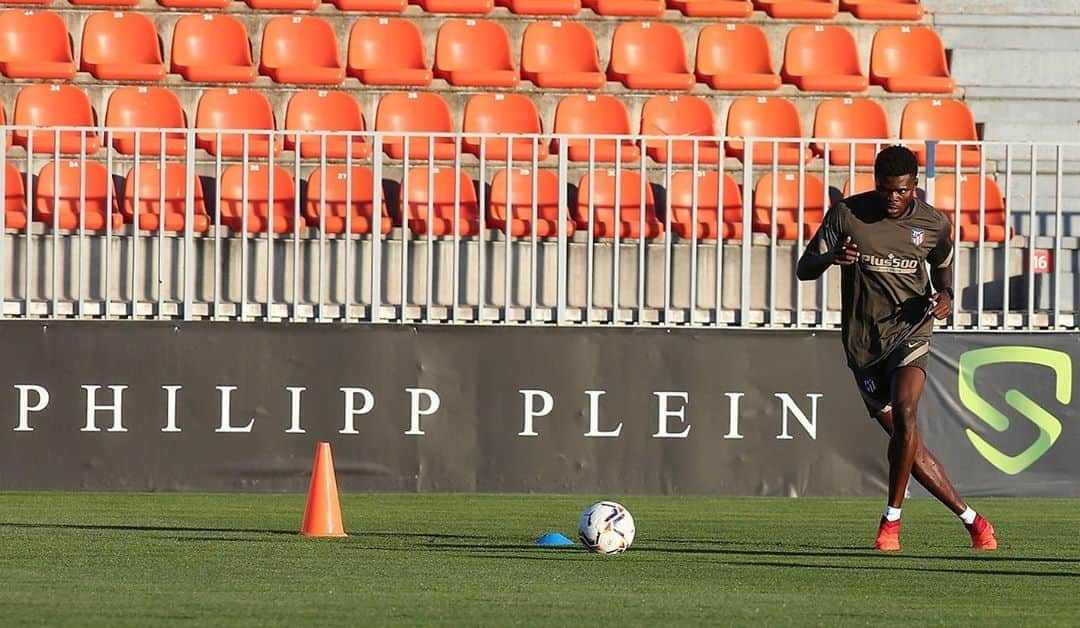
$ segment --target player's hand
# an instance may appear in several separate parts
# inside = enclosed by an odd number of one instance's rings
[[[859,257],[858,246],[852,240],[850,236],[845,236],[843,240],[837,243],[832,252],[832,263],[839,265],[849,265],[858,261]]]
[[[934,317],[939,320],[943,320],[951,314],[952,310],[952,298],[948,292],[944,291],[933,294],[930,299],[933,306],[931,312]]]

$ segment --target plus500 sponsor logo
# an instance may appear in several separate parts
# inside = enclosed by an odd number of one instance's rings
[[[865,253],[861,255],[861,262],[867,269],[879,272],[883,272],[903,274],[908,274],[915,273],[919,265],[919,260],[915,259],[903,258],[897,257],[891,254],[886,257],[882,257],[877,255]]]

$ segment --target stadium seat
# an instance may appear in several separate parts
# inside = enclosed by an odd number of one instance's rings
[[[38,9],[10,9],[0,13],[0,61],[0,71],[9,78],[52,79],[73,79],[76,71],[71,44],[65,24],[60,15],[51,11]]]
[[[261,50],[260,73],[279,83],[338,85],[345,79],[345,70],[341,67],[334,30],[330,23],[318,17],[293,15],[277,17],[269,20],[264,27]]]
[[[12,148],[13,142],[11,134],[9,130],[5,129],[3,133],[3,150],[6,152]],[[6,127],[8,124],[5,108],[0,103],[0,126]]]
[[[868,99],[836,98],[820,102],[816,110],[813,136],[819,140],[836,138],[879,139],[885,144],[890,136],[886,114],[882,106],[876,101]],[[879,148],[874,144],[857,144],[838,142],[829,142],[829,162],[835,165],[848,165],[851,160],[851,146],[855,147],[855,164],[861,166],[873,165]],[[818,156],[825,156],[825,142],[815,142],[811,147]]]
[[[718,236],[724,239],[740,239],[743,235],[743,200],[738,184],[730,174],[725,174],[723,180],[723,219],[718,221],[718,210],[720,205],[719,172],[711,170],[698,170],[697,172],[679,171],[672,176],[669,191],[670,204],[672,212],[671,225],[673,233],[684,239],[694,238],[715,240]],[[697,211],[696,230],[693,213],[695,179],[697,187]]]
[[[116,81],[161,81],[165,76],[166,72],[156,28],[152,20],[143,13],[102,11],[90,15],[84,25],[81,44],[81,70],[89,73],[99,80]]]
[[[754,188],[752,226],[752,231],[767,234],[771,233],[773,204],[776,208],[776,237],[781,240],[796,240],[798,236],[799,181],[797,173],[781,172],[775,179],[776,183],[775,198],[773,194],[773,176],[770,172],[760,178]],[[821,179],[814,175],[807,173],[804,178],[803,206],[804,240],[811,238],[822,222],[825,203],[825,186]]]
[[[826,91],[857,92],[866,91],[869,80],[863,75],[856,42],[851,32],[844,27],[817,24],[793,27],[787,34],[782,75],[784,82],[791,84],[804,91]]]
[[[114,193],[109,204],[109,188],[112,184],[105,166],[98,162],[62,159],[58,163],[50,160],[39,170],[33,213],[34,220],[62,229],[72,230],[80,228],[80,215],[85,229],[93,231],[105,230],[110,220],[114,229],[122,227],[122,217],[116,210],[116,197]]]
[[[494,8],[494,4],[493,0],[409,0],[411,4],[419,5],[426,13],[461,14],[470,14],[483,15],[491,12]]]
[[[269,11],[313,11],[319,7],[321,0],[244,0],[251,9]]]
[[[719,90],[774,90],[780,87],[781,79],[774,69],[769,43],[765,33],[758,27],[751,24],[714,24],[701,30],[697,43],[696,80]]]
[[[619,81],[631,89],[688,90],[694,86],[695,79],[687,64],[685,47],[681,33],[671,24],[660,22],[630,22],[621,24],[617,27],[612,38],[610,63],[608,70],[608,78],[613,81]]]
[[[568,95],[559,102],[556,109],[553,133],[568,135],[629,135],[631,131],[628,113],[624,103],[616,97],[602,94]],[[593,146],[593,158],[595,162],[633,161],[639,158],[640,152],[629,137],[621,140],[575,138],[566,140],[568,160],[581,162],[588,161],[590,157],[590,142]],[[552,139],[552,153],[558,153],[560,138]]]
[[[960,175],[960,241],[978,242],[982,233],[983,242],[1004,242],[1006,238],[1004,196],[994,179],[988,176],[984,178],[983,201],[983,213],[985,220],[983,229],[979,229],[980,219],[980,181],[977,175]],[[946,174],[937,176],[935,185],[934,206],[948,217],[951,222],[956,219],[955,210],[957,206],[955,175]],[[1014,230],[1009,228],[1009,239],[1014,235]]]
[[[531,237],[533,228],[533,205],[535,200],[537,218],[535,224],[537,238],[558,238],[559,220],[565,221],[567,238],[573,235],[575,227],[565,211],[560,210],[558,176],[554,171],[538,169],[534,178],[531,168],[514,168],[509,170],[499,170],[492,181],[489,202],[489,212],[486,226],[505,232],[507,228],[507,215],[510,215],[510,234],[514,237]]]
[[[709,103],[700,97],[688,95],[658,95],[649,99],[642,109],[641,134],[650,136],[713,137],[717,135],[713,111]],[[689,164],[694,162],[694,142],[685,139],[669,141],[665,139],[643,139],[647,155],[657,162],[666,163],[670,157],[672,163]],[[697,164],[717,164],[723,153],[719,142],[713,139],[697,140]]]
[[[309,90],[295,93],[289,100],[286,111],[284,129],[290,131],[364,131],[366,127],[359,103],[349,93],[337,91]],[[372,147],[365,136],[356,136],[330,135],[325,137],[325,157],[329,159],[345,159],[351,153],[352,159],[366,159],[370,154]],[[323,137],[310,135],[299,137],[300,155],[305,158],[318,158],[323,156]],[[287,134],[285,138],[285,148],[291,150],[296,147],[297,135]]]
[[[643,181],[637,170],[625,169],[617,172],[613,169],[598,169],[584,175],[579,181],[576,220],[578,228],[588,231],[590,204],[593,212],[593,234],[598,237],[613,238],[617,235],[621,238],[639,239],[643,237],[650,240],[663,234],[663,225],[657,217],[653,191],[647,180]],[[616,206],[620,209],[616,218]]]
[[[490,138],[468,137],[469,133],[532,134],[540,135],[542,129],[538,111],[534,103],[524,95],[512,93],[479,94],[470,98],[465,107],[463,119],[463,147],[465,151],[480,157],[482,144],[485,158],[489,160],[506,160],[509,154],[516,161],[530,161],[535,157],[539,162],[548,158],[548,150],[538,137],[530,140],[522,138],[515,139],[509,153],[507,140],[503,138]]]
[[[505,7],[515,14],[522,15],[563,15],[572,16],[581,11],[581,0],[496,0],[496,6]]]
[[[166,8],[185,9],[211,9],[222,10],[226,8],[231,4],[232,0],[157,0],[158,4]]]
[[[119,87],[110,94],[105,114],[105,127],[112,128],[182,129],[187,127],[183,108],[175,93],[166,88],[145,86],[133,87]],[[113,147],[121,154],[132,155],[136,153],[136,132],[116,130],[109,133]],[[139,132],[138,154],[158,156],[162,149],[162,136],[158,131]],[[183,155],[186,151],[186,135],[180,131],[165,134],[164,148],[167,155]]]
[[[332,0],[333,5],[340,11],[374,12],[389,13],[401,13],[405,11],[408,4],[407,0]]]
[[[22,176],[13,163],[8,161],[5,169],[4,192],[5,229],[24,229],[27,224],[27,218],[25,189]]]
[[[782,98],[768,97],[743,97],[733,102],[729,108],[725,135],[734,138],[740,137],[779,138],[786,137],[803,138],[801,119],[797,109],[791,101]],[[807,146],[800,152],[798,143],[756,141],[754,145],[752,159],[754,164],[773,164],[775,146],[778,163],[782,165],[793,165],[812,158],[811,150]],[[727,153],[745,162],[745,142],[740,139],[729,139],[726,143]]]
[[[183,232],[186,227],[186,217],[187,185],[192,182],[192,231],[199,233],[207,232],[210,220],[206,210],[202,186],[197,177],[189,178],[184,163],[166,162],[164,171],[157,160],[146,160],[133,167],[127,172],[121,211],[125,223],[134,224],[137,206],[140,230],[155,231],[161,229],[161,217],[164,213],[164,230],[174,232]],[[138,183],[136,188],[136,167],[138,176]]]
[[[911,101],[905,106],[901,120],[900,139],[908,140],[978,141],[974,118],[969,108],[964,102],[953,100],[926,99]],[[977,144],[961,144],[961,165],[965,167],[977,167],[981,160],[981,150]],[[940,166],[952,166],[956,164],[956,144],[940,145],[936,147],[935,165]],[[927,147],[921,142],[903,142],[916,153],[920,165],[925,166],[927,162]]]
[[[10,0],[4,3],[5,4],[20,6],[26,6],[27,8],[31,8],[43,6],[46,6],[52,3],[52,0]]]
[[[267,232],[268,228],[277,234],[293,232],[296,225],[294,218],[295,185],[290,173],[283,166],[274,165],[272,172],[268,164],[252,163],[245,169],[242,164],[229,165],[220,177],[221,222],[234,231],[243,231],[245,210],[247,215],[247,233]],[[247,205],[244,204],[245,185]]]
[[[73,6],[85,6],[94,8],[117,7],[134,7],[138,5],[139,0],[68,0]]]
[[[785,19],[800,19],[819,20],[836,18],[838,11],[837,0],[753,0],[755,8],[764,11],[772,18]]]
[[[519,76],[513,62],[509,36],[505,28],[497,22],[488,20],[462,20],[452,19],[444,22],[437,33],[434,68],[435,76],[443,79],[452,85],[474,87],[515,87],[519,80]]]
[[[80,88],[67,84],[40,84],[23,86],[16,98],[12,124],[27,127],[95,127],[94,114],[87,96]],[[59,131],[45,129],[30,131],[24,128],[13,131],[14,144],[29,148],[31,138],[34,153],[54,154],[58,139],[60,153],[77,154],[83,149],[83,136],[85,136],[85,150],[88,155],[96,153],[100,147],[100,139],[95,129],[90,128],[84,133],[77,131]]]
[[[879,29],[874,37],[871,56],[870,79],[873,84],[880,85],[888,92],[919,92],[952,93],[956,85],[949,74],[944,47],[940,38],[933,29],[919,26],[893,26]]]
[[[275,127],[273,113],[269,102],[262,92],[249,89],[223,88],[206,89],[199,100],[196,115],[195,128],[199,131],[196,135],[196,146],[214,155],[220,154],[225,157],[243,157],[245,134],[237,131],[273,131]],[[270,149],[270,134],[247,134],[247,156],[252,157],[266,157]],[[275,155],[281,151],[281,137],[275,137],[273,141]]]
[[[685,15],[691,17],[734,18],[750,18],[754,9],[751,0],[667,0],[668,8],[680,11]]]
[[[325,233],[341,234],[346,232],[346,218],[351,207],[351,215],[348,226],[352,234],[371,234],[373,226],[373,192],[374,178],[371,169],[354,165],[350,171],[343,165],[331,165],[324,168],[315,168],[308,179],[304,216],[308,225],[315,228],[322,227]],[[379,232],[384,235],[390,232],[392,226],[385,202],[386,198],[382,197],[380,216]]]
[[[257,73],[252,60],[250,44],[243,24],[232,15],[208,13],[181,17],[174,25],[171,58],[172,72],[181,75],[186,80],[194,82],[250,83],[256,80]]]
[[[840,0],[840,9],[852,13],[856,18],[864,20],[894,20],[917,21],[922,19],[924,15],[924,10],[919,0]]]
[[[869,191],[874,190],[876,186],[875,178],[872,173],[857,173],[853,179],[847,179],[842,190],[842,198],[846,198],[857,194]]]
[[[402,181],[402,198],[403,212],[407,219],[409,228],[413,233],[438,236],[458,235],[464,237],[476,235],[479,231],[479,211],[475,188],[472,179],[462,170],[455,181],[455,168],[437,166],[430,169],[422,166],[408,170],[408,181]]]
[[[625,17],[660,17],[666,9],[664,0],[582,0],[582,6],[591,10],[599,15]]]
[[[591,30],[582,23],[554,21],[530,23],[522,36],[521,63],[522,78],[532,82],[539,87],[550,89],[572,88],[599,89],[605,84],[606,79],[600,68],[595,38]]]
[[[380,100],[376,114],[375,131],[384,133],[397,132],[426,133],[452,133],[454,129],[448,104],[437,94],[429,92],[400,92],[385,94]],[[441,160],[453,159],[457,151],[454,138],[449,136],[434,137],[432,145],[432,139],[421,135],[408,137],[408,159],[426,159],[431,158]],[[382,140],[385,153],[395,159],[404,159],[406,155],[406,136],[385,135]]]
[[[413,21],[407,19],[382,17],[359,20],[352,27],[349,40],[348,74],[369,85],[426,86],[432,82],[433,74],[426,64],[423,40],[419,29]]]

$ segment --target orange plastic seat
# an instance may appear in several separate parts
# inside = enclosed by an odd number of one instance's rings
[[[195,126],[198,131],[196,135],[196,146],[214,155],[220,154],[226,157],[242,157],[244,153],[244,134],[237,131],[273,131],[275,127],[273,113],[269,102],[262,92],[249,89],[215,88],[204,91],[198,103]],[[247,135],[247,156],[252,157],[265,157],[269,154],[271,143],[270,134],[252,133]],[[275,155],[281,151],[281,137],[274,137],[273,148]]]
[[[730,174],[725,174],[723,180],[722,220],[718,211],[721,205],[719,184],[720,180],[718,171],[700,170],[696,172],[685,171],[677,172],[672,176],[669,192],[672,213],[671,222],[672,232],[682,238],[689,239],[693,238],[714,240],[719,237],[725,239],[741,239],[743,235],[743,200],[738,184]],[[697,203],[696,230],[693,212],[695,179],[697,187]]]
[[[425,12],[430,13],[471,14],[486,14],[491,12],[494,8],[494,4],[493,0],[410,0],[411,4],[419,5]]]
[[[256,79],[257,73],[252,60],[250,44],[243,24],[232,15],[207,13],[196,15],[188,15],[181,18],[174,24],[171,58],[172,73],[180,74],[186,81],[199,82],[251,83]]]
[[[780,88],[781,78],[774,70],[768,39],[761,29],[751,24],[714,24],[706,27],[700,32],[697,45],[696,77],[698,81],[720,90],[774,90]]]
[[[0,13],[0,68],[0,72],[10,78],[53,79],[73,79],[76,71],[71,44],[65,23],[57,13],[40,9],[11,9]]]
[[[949,74],[944,47],[938,34],[930,28],[918,26],[893,26],[879,29],[875,35],[871,54],[870,75],[871,82],[891,92],[921,92],[952,93],[956,86],[955,82]]]
[[[166,161],[164,171],[157,160],[141,161],[129,170],[126,176],[121,213],[125,223],[134,224],[137,207],[140,230],[155,231],[161,229],[161,221],[164,214],[164,230],[174,232],[185,232],[187,221],[187,185],[192,182],[192,231],[202,233],[208,230],[211,221],[206,210],[202,186],[197,177],[189,177],[185,164]]]
[[[332,0],[333,5],[340,11],[354,11],[371,12],[394,13],[400,13],[404,12],[408,4],[407,0]]]
[[[496,0],[496,6],[505,7],[513,13],[520,15],[565,15],[572,16],[581,11],[581,0]]]
[[[106,110],[105,127],[110,128],[185,129],[186,125],[184,112],[177,95],[165,87],[119,87],[110,94]],[[159,155],[163,149],[161,132],[145,131],[138,133],[139,139],[137,152],[142,155]],[[123,155],[136,154],[136,131],[116,131],[110,133],[113,147]],[[166,155],[183,155],[186,151],[186,135],[181,132],[165,133],[164,147]]]
[[[21,174],[12,163],[8,162],[5,169],[4,192],[5,229],[24,229],[27,224],[27,218],[25,188]]]
[[[232,0],[157,0],[158,4],[166,8],[187,9],[214,9],[221,10],[226,8],[231,4]]]
[[[729,108],[725,135],[732,138],[743,137],[768,138],[803,138],[801,119],[797,109],[791,101],[782,98],[768,97],[743,97],[733,102]],[[779,165],[791,165],[811,159],[812,155],[810,148],[806,146],[801,152],[797,142],[754,141],[752,160],[754,164],[772,164],[774,157],[774,146]],[[731,139],[726,142],[726,151],[746,163],[745,142],[741,139]]]
[[[272,170],[267,164],[251,163],[246,168],[241,164],[235,164],[226,168],[220,177],[221,221],[233,231],[244,231],[244,215],[247,215],[247,233],[265,232],[269,229],[276,233],[292,233],[296,226],[294,213],[295,193],[295,184],[289,172],[281,166],[275,165]],[[246,207],[244,201],[245,186],[247,197]]]
[[[753,11],[753,6],[751,0],[667,0],[668,8],[680,11],[685,15],[691,17],[736,18],[747,18],[751,16]]]
[[[842,197],[846,198],[854,195],[873,190],[877,187],[874,175],[871,173],[857,173],[854,178],[847,179],[842,190]]]
[[[591,205],[593,214],[593,234],[598,237],[614,238],[617,232],[620,238],[638,239],[642,238],[651,239],[663,234],[663,223],[657,218],[654,195],[651,187],[646,180],[643,187],[641,175],[636,170],[623,170],[617,173],[618,182],[615,169],[599,169],[582,177],[578,186],[578,204],[575,218],[579,229],[589,229],[589,214]],[[616,218],[616,205],[619,209]]]
[[[790,83],[804,91],[829,91],[858,92],[867,90],[868,80],[862,73],[856,42],[851,32],[844,27],[818,24],[794,27],[788,33],[786,41],[782,77],[785,83]]]
[[[880,103],[869,99],[836,98],[822,101],[816,111],[813,134],[816,139],[823,140],[837,138],[873,139],[882,141],[883,148],[890,136],[886,113]],[[864,166],[873,165],[878,151],[878,146],[874,144],[828,142],[829,162],[835,165],[848,165],[851,161],[851,146],[855,147],[855,165]],[[818,156],[825,156],[825,142],[815,142],[811,147]]]
[[[28,127],[95,127],[94,114],[87,96],[81,89],[69,84],[39,84],[23,87],[17,95],[13,115],[13,124]],[[13,133],[14,144],[28,148],[32,138],[34,153],[54,154],[58,140],[60,153],[79,154],[84,148],[87,155],[95,154],[100,149],[100,139],[95,129],[89,128],[84,133],[76,130],[59,132],[46,128],[39,130],[16,129]],[[82,143],[85,136],[85,148]]]
[[[591,10],[599,15],[608,16],[631,17],[658,17],[662,15],[666,8],[664,0],[582,0],[582,6]]]
[[[286,111],[285,129],[289,131],[364,131],[366,127],[359,103],[346,92],[309,90],[295,93],[289,100]],[[342,135],[330,135],[325,137],[325,157],[331,159],[345,159],[351,153],[352,159],[365,159],[370,155],[371,146],[364,136],[347,137]],[[315,135],[299,136],[301,157],[316,158],[323,156],[323,137]],[[285,148],[291,150],[296,146],[298,136],[288,133],[285,137]]]
[[[505,232],[507,228],[507,218],[509,214],[511,237],[531,237],[534,223],[538,238],[556,238],[558,234],[560,219],[566,224],[567,237],[574,235],[575,226],[565,211],[560,209],[558,177],[554,171],[540,169],[533,172],[529,167],[498,171],[492,181],[487,226]],[[534,201],[536,206],[536,222],[532,222]]]
[[[502,25],[493,20],[446,20],[437,33],[434,69],[435,76],[455,86],[488,87],[515,87],[519,80],[518,72],[513,63],[509,35]]]
[[[977,141],[978,137],[972,112],[964,102],[953,100],[926,99],[911,101],[905,106],[902,116],[900,134],[901,140],[922,140]],[[960,162],[963,167],[977,167],[981,160],[981,149],[975,144],[960,144],[961,148]],[[935,165],[940,166],[952,166],[956,164],[956,145],[940,145],[936,147]],[[920,142],[902,142],[916,153],[920,165],[925,166],[928,160],[926,145]]]
[[[31,5],[31,9],[34,6],[46,6],[51,4],[52,0],[11,0],[5,4],[17,5],[21,6],[24,5]]]
[[[568,95],[557,104],[553,133],[567,135],[629,135],[631,131],[628,112],[623,101],[613,96],[603,94]],[[591,143],[593,148],[593,160],[597,162],[627,162],[637,160],[641,154],[629,137],[621,139],[566,138],[568,159],[572,161],[589,161]],[[558,154],[560,139],[556,136],[552,141],[552,152]]]
[[[35,221],[42,222],[57,228],[71,230],[80,228],[80,217],[86,230],[97,231],[106,229],[110,220],[114,229],[122,227],[122,217],[116,210],[116,197],[114,193],[109,203],[109,187],[112,183],[104,164],[86,160],[84,168],[83,161],[62,159],[57,163],[49,160],[39,171],[33,216]]]
[[[372,171],[366,167],[353,166],[350,172],[344,165],[333,165],[313,170],[308,180],[304,216],[308,225],[317,229],[322,227],[325,233],[340,234],[346,232],[346,218],[351,211],[348,226],[352,234],[371,234],[373,229],[373,191],[374,179]],[[390,232],[392,225],[383,196],[380,206],[379,232],[384,235]]]
[[[348,74],[370,85],[427,86],[432,82],[433,74],[426,64],[423,40],[419,29],[413,21],[407,19],[382,17],[359,20],[353,26],[350,33],[348,59]]]
[[[398,132],[417,133],[452,133],[454,129],[448,104],[437,94],[429,92],[400,92],[385,94],[380,100],[376,114],[375,131],[386,133]],[[383,152],[395,159],[404,159],[407,153],[409,159],[432,159],[444,160],[453,159],[457,152],[455,140],[449,136],[409,136],[406,152],[406,136],[387,135],[383,137]]]
[[[129,12],[110,12],[102,11],[91,15],[84,24],[81,47],[81,70],[90,73],[97,79],[115,81],[161,81],[166,73],[156,28],[152,20],[144,14]]]
[[[978,176],[960,175],[959,217],[960,221],[960,241],[978,242],[981,234],[983,242],[1004,242],[1006,238],[1005,211],[1004,196],[994,179],[989,176],[985,177],[982,199],[984,223],[980,230],[980,182]],[[938,175],[935,186],[934,205],[949,218],[950,222],[955,221],[957,203],[955,174]],[[1014,235],[1014,229],[1008,228],[1009,239]]]
[[[919,0],[840,0],[840,9],[852,13],[856,18],[864,20],[896,20],[917,21],[922,19],[924,15],[924,10]]]
[[[752,231],[769,234],[772,226],[772,207],[776,206],[776,230],[777,238],[783,240],[796,240],[798,236],[799,179],[797,173],[783,172],[776,178],[775,198],[773,190],[773,176],[770,172],[760,178],[754,188],[753,201]],[[807,173],[804,178],[803,207],[803,237],[805,241],[813,236],[822,222],[825,202],[824,198],[825,188],[821,179],[814,175]]]
[[[521,73],[523,78],[542,88],[569,88],[598,89],[606,83],[606,77],[600,69],[595,38],[591,30],[582,23],[555,21],[530,23],[522,36],[521,63]]]
[[[764,11],[771,17],[781,19],[807,19],[818,20],[835,18],[838,12],[837,0],[753,0],[755,8]]]
[[[319,7],[321,0],[245,0],[246,4],[251,8],[256,10],[279,11],[313,11]]]
[[[403,212],[407,219],[409,228],[413,233],[443,236],[457,234],[463,237],[476,235],[479,231],[479,212],[475,189],[471,178],[462,170],[456,179],[454,168],[435,167],[430,170],[426,167],[411,168],[408,173],[408,181],[402,181],[402,198]]]
[[[13,142],[11,134],[8,130],[3,131],[3,149],[5,152],[11,149]],[[4,126],[8,125],[6,113],[1,103],[0,105],[0,126]]]
[[[513,160],[530,161],[535,157],[541,161],[548,158],[547,146],[538,139],[515,138],[509,152],[507,140],[502,138],[492,138],[468,137],[469,133],[540,134],[542,129],[538,111],[534,103],[522,94],[476,94],[466,104],[463,119],[463,132],[467,136],[462,140],[465,152],[480,156],[483,145],[485,158],[489,160],[505,160],[509,154]]]
[[[700,97],[688,95],[658,95],[649,99],[642,109],[641,134],[646,136],[713,137],[717,135],[713,111],[709,103]],[[647,155],[657,162],[665,163],[670,159],[672,163],[685,164],[694,163],[694,141],[687,140],[643,139]],[[716,164],[721,159],[723,152],[719,142],[713,139],[702,139],[697,141],[697,164]]]
[[[617,27],[612,39],[610,64],[608,70],[608,79],[621,82],[632,89],[688,90],[695,84],[695,78],[688,67],[682,35],[673,25],[663,22],[630,22],[621,24]]]
[[[316,17],[295,15],[275,17],[267,22],[264,29],[261,50],[260,73],[279,83],[334,85],[340,84],[346,76],[340,62],[334,30],[327,21]]]

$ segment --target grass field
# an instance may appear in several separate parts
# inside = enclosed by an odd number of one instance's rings
[[[973,553],[962,525],[934,501],[910,499],[905,508],[904,550],[897,556],[868,551],[880,512],[881,499],[817,499],[622,497],[637,521],[638,537],[629,553],[607,558],[579,549],[544,549],[530,544],[542,532],[555,530],[574,537],[577,515],[591,500],[582,496],[448,495],[346,495],[341,498],[348,539],[309,539],[296,536],[304,505],[302,495],[0,493],[0,622],[4,625],[326,625],[689,624],[799,624],[1076,625],[1080,620],[1080,543],[1076,535],[1080,502],[1061,500],[981,500],[975,503],[999,528],[1000,552]]]

